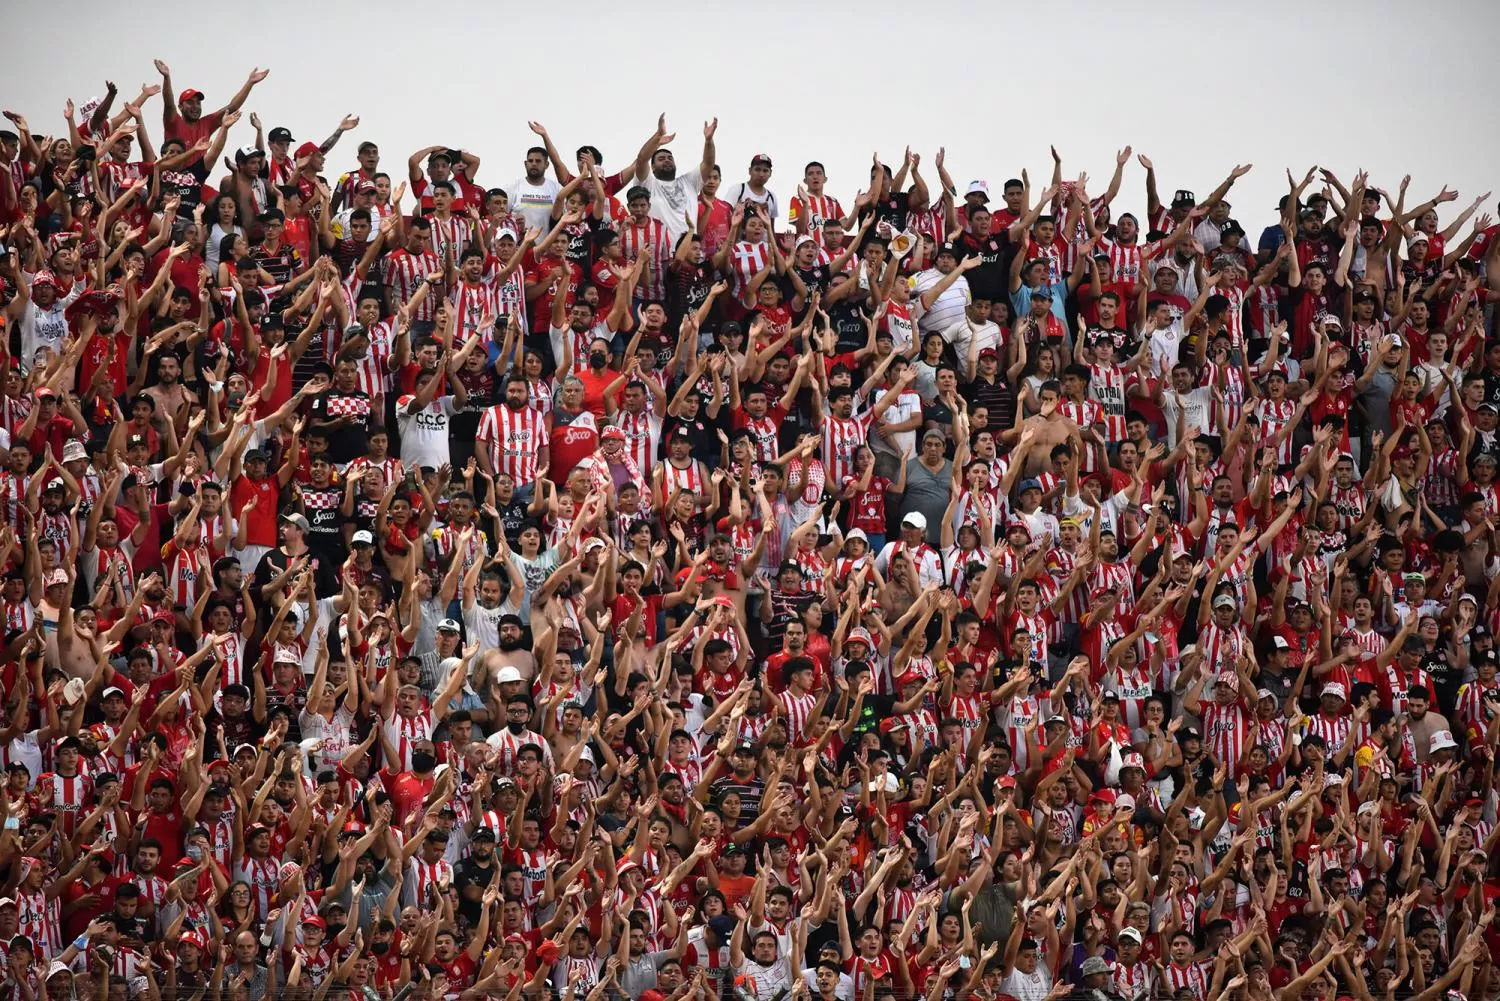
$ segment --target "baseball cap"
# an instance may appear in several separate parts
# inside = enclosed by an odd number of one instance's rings
[[[456,633],[461,631],[461,626],[457,621],[451,618],[445,618],[440,620],[436,627],[436,631],[447,631]]]
[[[928,525],[925,515],[918,511],[912,511],[904,516],[902,520],[902,526],[908,526],[925,531]]]
[[[193,88],[187,88],[181,92],[178,99],[180,103],[192,100],[203,100],[204,94],[200,91]]]
[[[518,668],[509,665],[502,667],[497,676],[497,683],[502,684],[519,682],[524,680]]]
[[[296,512],[288,512],[281,515],[281,520],[297,527],[304,532],[310,531],[310,525],[306,517],[300,513]]]
[[[1220,595],[1214,599],[1212,607],[1216,609],[1219,608],[1225,608],[1234,609],[1238,607],[1238,603],[1232,595],[1226,593]]]
[[[351,545],[373,545],[374,541],[372,533],[364,528],[354,533],[351,539]]]
[[[276,127],[271,130],[268,135],[268,141],[272,143],[281,142],[293,142],[293,137],[290,131],[285,127]]]
[[[754,154],[749,164],[752,166],[763,165],[767,167],[772,167],[772,160],[767,154],[761,153]]]
[[[295,158],[301,158],[321,152],[320,147],[316,144],[310,141],[306,141],[297,147],[295,154]]]
[[[983,201],[987,203],[989,200],[989,191],[987,181],[977,179],[970,182],[967,187],[965,193],[965,197],[971,195],[978,194],[983,196]]]

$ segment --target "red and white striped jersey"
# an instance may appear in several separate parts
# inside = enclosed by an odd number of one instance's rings
[[[805,200],[799,196],[791,199],[788,209],[788,222],[794,225],[801,219],[805,219],[807,232],[821,247],[823,237],[822,230],[823,224],[830,219],[843,219],[845,214],[839,202],[835,197],[823,194],[808,194]]]
[[[1238,620],[1227,629],[1219,627],[1217,623],[1211,621],[1200,631],[1199,646],[1214,675],[1222,672],[1235,673],[1246,648],[1246,639]]]
[[[1246,394],[1243,372],[1241,368],[1231,363],[1222,367],[1224,382],[1221,392],[1222,404],[1217,396],[1210,402],[1210,423],[1216,428],[1221,413],[1227,426],[1233,427],[1239,421],[1244,409]],[[1200,384],[1204,386],[1217,385],[1221,367],[1209,360],[1203,366],[1200,372]]]
[[[35,612],[29,600],[23,599],[15,603],[3,602],[4,617],[7,630],[29,631],[34,621]]]
[[[1450,447],[1433,457],[1429,466],[1429,471],[1419,485],[1419,489],[1424,490],[1428,503],[1439,511],[1445,507],[1455,508],[1459,506],[1460,500],[1456,477],[1461,458],[1456,448]]]
[[[428,899],[429,888],[445,882],[451,885],[454,873],[451,863],[442,858],[432,863],[424,862],[413,856],[409,866],[409,884],[413,889],[414,898],[419,907],[425,908],[425,903]]]
[[[500,316],[498,289],[485,282],[471,282],[459,280],[449,295],[449,300],[453,307],[456,323],[455,346],[465,344],[470,337],[481,336],[482,322],[486,315],[492,318]]]
[[[64,833],[71,836],[83,815],[87,813],[93,790],[93,782],[81,773],[73,776],[63,776],[49,771],[38,777],[34,793],[39,803],[44,804],[47,812],[53,813],[58,818]]]
[[[385,283],[392,291],[395,306],[403,306],[410,301],[418,289],[427,279],[428,275],[442,270],[442,260],[430,250],[416,256],[403,248],[388,254],[383,263]],[[414,321],[432,321],[436,314],[436,297],[429,294],[420,304],[412,317]]]
[[[743,302],[746,290],[752,278],[767,267],[769,252],[766,244],[741,241],[734,244],[729,252],[733,278],[733,294]]]
[[[819,702],[818,696],[812,691],[799,696],[789,689],[780,694],[779,698],[786,717],[786,725],[789,738],[795,746],[802,746],[809,734],[812,715]]]
[[[52,539],[57,551],[58,564],[65,564],[76,547],[73,526],[67,511],[61,511],[56,514],[50,514],[41,509],[35,521],[39,539]]]
[[[1456,709],[1460,718],[1468,725],[1479,727],[1481,732],[1487,727],[1488,721],[1485,709],[1484,693],[1500,687],[1500,682],[1492,680],[1489,684],[1476,680],[1464,684],[1460,687],[1456,702]]]
[[[765,463],[774,461],[778,454],[779,422],[769,413],[759,418],[743,415],[743,426],[750,434],[755,461]]]
[[[695,459],[691,459],[687,468],[678,467],[669,459],[660,464],[663,474],[663,491],[668,501],[678,489],[685,493],[689,493],[701,499],[706,491],[707,482],[704,476],[701,464]]]
[[[217,655],[222,668],[219,681],[221,690],[231,685],[248,684],[246,672],[246,657],[247,643],[239,633],[230,632]],[[203,641],[204,646],[212,644],[212,635],[205,634]]]
[[[426,218],[431,225],[431,243],[432,253],[441,260],[447,257],[456,267],[459,262],[460,254],[470,241],[471,235],[471,228],[469,219],[463,216],[451,215],[445,220],[434,214]]]
[[[672,240],[664,224],[659,220],[648,215],[640,221],[631,220],[620,227],[619,233],[622,252],[631,263],[649,250],[647,269],[643,275],[636,294],[636,298],[659,300],[666,297],[666,279],[673,254]]]
[[[1122,963],[1116,963],[1111,978],[1114,992],[1126,1001],[1145,1001],[1154,994],[1155,969],[1149,962],[1139,961],[1128,966]]]
[[[1308,719],[1306,726],[1307,733],[1323,738],[1330,754],[1340,748],[1348,738],[1351,721],[1351,717],[1336,716],[1330,717],[1320,711]]]
[[[60,898],[48,899],[44,890],[28,891],[17,889],[14,894],[19,913],[17,932],[31,939],[38,959],[45,960],[54,956],[64,948],[60,916]]]
[[[169,541],[162,549],[166,575],[165,583],[173,605],[178,608],[190,609],[197,600],[199,587],[203,585],[202,566],[207,554],[200,542],[184,547],[179,547],[174,539]]]
[[[274,857],[256,858],[247,854],[242,856],[234,871],[234,878],[248,883],[251,888],[252,898],[256,906],[258,916],[263,920],[271,907],[271,903],[278,891],[280,882],[278,861]]]
[[[1344,631],[1343,635],[1353,639],[1357,648],[1371,657],[1378,657],[1384,650],[1387,644],[1386,639],[1373,629],[1364,630],[1362,631],[1355,628],[1350,628]]]
[[[392,385],[389,361],[396,332],[393,320],[388,319],[379,321],[366,328],[369,347],[362,357],[353,359],[356,366],[356,387],[370,396],[389,394]],[[339,347],[334,347],[331,339],[330,361],[337,353]]]
[[[1195,1001],[1206,1001],[1207,989],[1211,979],[1209,964],[1198,962],[1190,963],[1186,966],[1180,966],[1174,962],[1169,962],[1163,970],[1165,985],[1173,992],[1184,988],[1191,991]]]
[[[397,752],[400,767],[390,766],[393,772],[412,769],[412,746],[415,741],[422,740],[430,741],[436,726],[431,710],[423,710],[411,717],[403,716],[398,710],[388,719],[383,721],[386,737]]]
[[[1071,575],[1076,564],[1077,554],[1058,547],[1049,552],[1046,562],[1047,568],[1056,588],[1060,587]],[[1080,623],[1089,610],[1087,588],[1079,585],[1071,592],[1059,615],[1060,621],[1066,623]]]
[[[485,447],[494,473],[503,472],[510,476],[518,489],[536,481],[539,451],[550,443],[544,414],[529,406],[523,406],[516,411],[503,402],[485,410],[481,416],[476,439]]]
[[[352,460],[347,473],[352,474],[356,471],[372,467],[378,469],[382,476],[384,484],[388,487],[402,479],[405,474],[404,465],[400,459],[389,455],[381,461],[373,462],[365,455]]]
[[[1237,765],[1244,751],[1248,732],[1249,717],[1243,707],[1237,703],[1222,706],[1215,701],[1202,704],[1203,739],[1211,755],[1220,763],[1232,768]]]
[[[1243,322],[1243,308],[1246,297],[1245,288],[1233,285],[1221,284],[1214,289],[1215,294],[1223,295],[1229,302],[1229,308],[1226,318],[1226,325],[1231,344],[1231,350],[1242,350],[1245,342]]]
[[[663,424],[662,420],[649,410],[634,414],[622,409],[607,423],[622,429],[626,434],[625,452],[634,462],[642,477],[649,478],[658,460]]]
[[[1080,429],[1085,430],[1097,424],[1104,424],[1106,415],[1098,401],[1092,398],[1087,398],[1080,402],[1065,399],[1059,403],[1058,412],[1078,425]],[[1080,471],[1087,473],[1094,472],[1099,468],[1098,461],[1094,448],[1086,446],[1080,464]]]
[[[967,567],[971,565],[986,565],[987,557],[981,548],[965,550],[958,546],[953,546],[943,552],[944,580],[961,597],[965,595],[964,577]],[[1007,580],[1014,575],[1015,567],[1008,568],[1002,565],[1001,572]]]
[[[824,420],[821,456],[831,482],[842,483],[848,477],[855,475],[854,455],[860,447],[866,443],[874,415],[873,410],[846,419],[827,415]]]
[[[484,281],[495,288],[497,324],[512,315],[516,315],[524,327],[526,317],[524,293],[524,280],[520,267],[511,272],[503,281],[499,279],[499,274],[505,263],[492,256],[485,261]]]
[[[1128,375],[1119,364],[1112,363],[1108,365],[1088,364],[1091,375],[1087,392],[1090,399],[1098,403],[1103,414],[1104,434],[1106,441],[1117,444],[1125,439],[1126,389],[1135,381],[1134,374]]]
[[[1101,238],[1098,242],[1098,248],[1108,253],[1110,262],[1109,282],[1134,284],[1140,281],[1142,272],[1143,262],[1151,260],[1161,252],[1161,241],[1152,241],[1144,245],[1134,244],[1126,244],[1107,238]]]
[[[932,206],[907,214],[907,231],[915,235],[925,234],[931,236],[936,244],[940,245],[946,241],[946,211]]]
[[[1290,423],[1297,410],[1297,402],[1284,397],[1280,400],[1261,398],[1252,403],[1250,408],[1259,421],[1259,437],[1257,444],[1263,446],[1269,443],[1285,427]],[[1292,463],[1292,436],[1288,435],[1277,448],[1277,463],[1282,464]]]

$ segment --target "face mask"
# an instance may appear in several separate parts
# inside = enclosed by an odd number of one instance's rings
[[[604,368],[607,362],[607,354],[600,352],[594,352],[590,354],[589,361],[591,368],[598,370]]]
[[[415,752],[412,757],[412,762],[413,770],[420,773],[428,772],[434,769],[436,762],[434,755],[424,752]]]
[[[509,721],[507,724],[507,728],[512,735],[519,735],[524,731],[525,727],[524,721]]]
[[[378,956],[386,954],[389,951],[391,942],[372,942],[369,947],[371,953]]]

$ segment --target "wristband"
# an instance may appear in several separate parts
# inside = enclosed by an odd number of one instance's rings
[[[74,940],[73,945],[74,948],[79,951],[86,949],[89,939],[87,935],[83,934]]]

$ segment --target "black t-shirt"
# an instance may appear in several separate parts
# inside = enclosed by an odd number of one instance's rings
[[[888,222],[895,232],[900,232],[906,228],[909,202],[908,194],[904,192],[893,192],[875,204],[874,208],[877,226],[880,222]]]
[[[707,298],[713,282],[713,269],[709,263],[678,262],[674,259],[669,266],[670,272],[666,283],[668,298],[669,329],[678,330],[682,317],[697,309]]]
[[[1008,236],[992,234],[982,239],[970,233],[962,233],[953,240],[962,260],[977,255],[984,263],[965,274],[965,278],[974,296],[994,300],[1009,301],[1009,282],[1008,267],[1012,252]]]
[[[868,330],[866,324],[866,315],[861,307],[865,297],[861,294],[856,294],[852,299],[846,298],[825,307],[830,321],[838,339],[836,349],[837,353],[851,353],[864,348],[868,342]]]
[[[522,525],[528,516],[528,504],[512,496],[511,501],[504,505],[495,504],[507,543],[513,548],[519,548],[518,536]]]
[[[464,892],[466,888],[472,886],[480,886],[481,892],[489,886],[499,861],[497,857],[492,855],[489,866],[483,866],[472,856],[461,861],[454,871],[453,885],[458,894],[458,913],[467,920],[471,926],[477,926],[481,916],[482,901],[466,899]]]
[[[332,483],[322,488],[308,484],[301,488],[304,513],[308,520],[310,528],[305,541],[313,552],[323,559],[337,565],[347,558],[347,550],[342,530],[345,520],[341,508],[344,490],[336,484]]]
[[[308,567],[313,571],[315,595],[319,598],[330,597],[338,593],[341,589],[337,571],[343,557],[336,561],[332,561],[314,550],[309,539]],[[257,593],[286,569],[290,560],[284,549],[279,547],[269,551],[261,560],[255,571],[255,584]]]
[[[1456,705],[1458,692],[1463,682],[1463,671],[1456,668],[1451,662],[1447,654],[1446,645],[1440,643],[1434,650],[1424,655],[1419,666],[1430,675],[1437,695],[1437,708],[1450,709]]]
[[[495,403],[497,384],[493,369],[486,364],[478,373],[470,372],[466,367],[456,375],[467,391],[468,397],[464,407],[451,417],[450,432],[455,440],[476,439],[479,424],[484,411]]]
[[[329,457],[334,463],[341,465],[366,454],[368,447],[368,435],[374,419],[372,398],[359,388],[347,391],[331,387],[312,401],[310,418],[315,427],[319,422],[353,418],[346,426],[325,429],[329,438]]]

